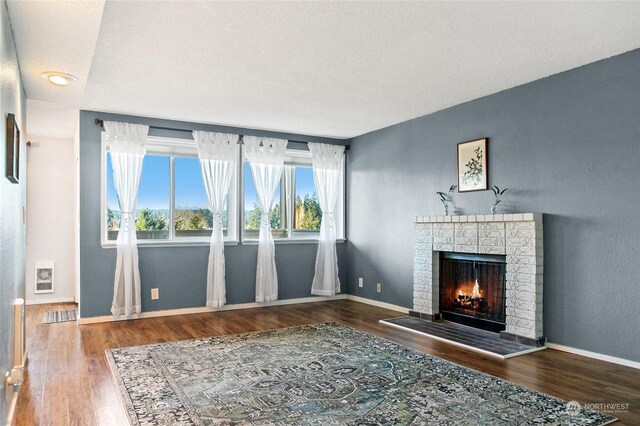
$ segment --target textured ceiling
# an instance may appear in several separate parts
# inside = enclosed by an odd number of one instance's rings
[[[28,99],[57,102],[70,107],[343,138],[352,137],[640,47],[640,2],[613,3],[547,2],[245,2],[53,2],[8,2]],[[49,68],[76,74],[81,79],[65,90],[51,86],[38,75]]]
[[[26,93],[29,99],[60,103],[67,106],[78,107],[84,99],[86,83],[88,79],[101,21],[104,2],[90,1],[78,2],[56,1],[8,1],[7,5],[16,42],[21,72]],[[78,81],[64,88],[53,86],[46,79],[41,77],[42,72],[51,70],[62,71],[78,76]]]

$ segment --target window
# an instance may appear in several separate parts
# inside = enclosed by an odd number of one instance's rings
[[[213,221],[201,175],[195,142],[190,139],[177,139],[148,137],[147,153],[144,159],[136,209],[136,234],[140,245],[154,245],[209,244]],[[313,176],[311,156],[308,150],[288,149],[285,158],[285,166],[269,217],[274,238],[280,241],[317,239],[322,218]],[[237,241],[240,231],[243,240],[258,240],[261,214],[249,163],[242,158],[239,144],[238,165],[235,171],[223,212],[223,221],[225,241]],[[121,214],[113,180],[111,157],[106,145],[103,131],[102,152],[102,226],[101,241],[104,246],[114,246],[118,236]],[[344,239],[344,166],[339,195],[334,215],[337,238]],[[237,196],[242,187],[242,197]],[[238,181],[242,176],[242,186]]]
[[[175,237],[191,237],[195,236],[210,237],[213,226],[213,216],[209,208],[208,198],[202,182],[199,160],[195,158],[175,158],[174,168],[175,172]],[[225,236],[228,231],[228,196],[223,213],[223,223]]]
[[[294,220],[293,227],[294,233],[315,233],[319,232],[322,216],[322,211],[320,207],[313,176],[313,171],[312,167],[297,166],[295,170],[294,212]]]
[[[269,215],[274,239],[314,239],[318,238],[322,216],[322,212],[320,208],[314,181],[311,157],[309,151],[288,149],[285,158],[285,166],[282,177],[275,196],[274,205]],[[243,239],[249,240],[258,238],[261,212],[257,202],[255,186],[248,161],[245,160],[243,168],[244,188],[244,220]],[[344,238],[344,170],[343,172],[340,191],[335,212],[336,229],[338,240]]]
[[[245,234],[245,238],[258,238],[262,211],[258,203],[256,191],[249,163],[245,160],[243,168],[245,189],[244,196],[244,202],[245,210],[244,214]],[[285,232],[283,227],[285,220],[283,217],[284,211],[283,207],[285,204],[282,199],[282,184],[279,184],[276,190],[273,206],[270,212],[269,217],[274,236],[283,236]]]
[[[169,157],[150,155],[146,155],[143,161],[143,170],[139,186],[135,218],[136,235],[138,239],[160,240],[169,238],[170,206],[170,166]],[[107,235],[107,240],[117,240],[121,214],[117,195],[114,184],[111,162],[111,157],[108,153],[107,160]]]
[[[213,223],[213,216],[208,207],[208,200],[202,180],[195,142],[191,140],[156,138],[149,137],[147,151],[144,159],[136,210],[136,235],[141,244],[209,242]],[[103,186],[104,190],[103,203],[103,244],[114,243],[118,236],[121,213],[114,185],[110,154],[107,150],[103,135]],[[236,226],[237,170],[233,177],[223,213],[223,219],[225,240],[232,241],[237,239]]]

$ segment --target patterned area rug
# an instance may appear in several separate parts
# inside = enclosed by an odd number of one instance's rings
[[[64,310],[62,311],[54,311],[46,312],[43,317],[43,323],[46,324],[63,322],[70,321],[76,321],[78,316],[78,310]]]
[[[584,410],[558,399],[356,330],[334,323],[109,350],[107,356],[132,425],[341,425],[408,424],[473,425],[554,424],[602,425],[615,421],[613,417],[593,411]]]

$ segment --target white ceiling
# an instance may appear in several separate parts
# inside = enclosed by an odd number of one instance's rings
[[[87,109],[343,138],[352,137],[640,47],[640,2],[557,2],[109,2],[8,2],[27,98],[56,103],[68,108]],[[53,69],[75,74],[80,79],[68,88],[53,87],[40,77],[40,72]]]

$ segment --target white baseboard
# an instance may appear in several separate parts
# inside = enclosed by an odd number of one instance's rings
[[[379,307],[408,314],[409,310],[408,308],[401,307],[401,306],[379,301],[374,300],[358,296],[352,295],[346,295],[346,299]]]
[[[30,300],[26,300],[25,303],[27,305],[51,304],[60,303],[75,303],[75,298],[71,297],[71,298],[48,299]]]
[[[260,303],[250,303],[226,305],[220,308],[202,307],[187,308],[145,312],[141,313],[134,317],[128,319],[137,319],[192,314],[233,310],[254,308],[295,304],[321,302],[326,301],[346,299],[348,297],[344,294],[339,294],[334,296],[317,296],[293,299],[277,300],[272,302]],[[101,316],[97,317],[79,318],[79,324],[88,324],[128,320],[125,318],[115,318],[112,316]]]
[[[640,362],[625,359],[608,355],[598,353],[554,343],[550,342],[547,342],[546,345],[548,348],[566,352],[575,354],[612,363],[621,365],[633,368],[640,369]]]

